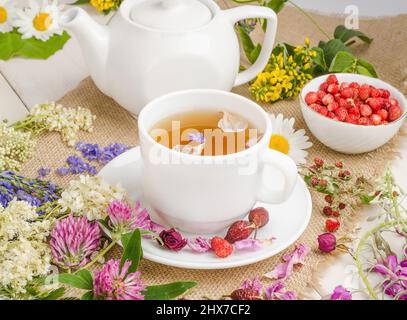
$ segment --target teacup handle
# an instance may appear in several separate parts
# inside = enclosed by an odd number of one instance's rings
[[[298,175],[297,171],[297,167],[293,160],[289,157],[280,152],[268,148],[261,154],[261,158],[260,160],[263,167],[267,166],[271,166],[278,169],[283,175],[285,180],[284,187],[280,190],[270,190],[263,180],[257,196],[258,201],[274,204],[282,203],[290,196],[293,191],[297,181]],[[262,179],[265,179],[264,175]]]
[[[253,79],[264,69],[268,62],[275,40],[277,28],[277,16],[273,10],[269,8],[259,6],[247,5],[225,10],[223,12],[233,24],[241,20],[248,18],[263,18],[267,19],[267,27],[261,51],[256,61],[252,66],[238,74],[234,84],[235,87],[248,82]]]

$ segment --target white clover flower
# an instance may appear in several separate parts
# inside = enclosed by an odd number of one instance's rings
[[[79,180],[72,180],[67,188],[62,194],[58,202],[62,208],[62,212],[69,211],[74,214],[84,216],[90,220],[103,219],[107,216],[107,208],[113,200],[123,200],[126,192],[119,186],[111,186],[107,183],[97,176],[81,175]]]

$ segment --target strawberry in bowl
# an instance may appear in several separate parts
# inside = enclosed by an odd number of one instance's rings
[[[302,90],[300,96],[300,102],[303,115],[308,127],[317,139],[327,146],[342,153],[355,154],[371,151],[381,146],[390,140],[398,131],[406,115],[406,103],[403,94],[390,85],[378,79],[356,74],[332,74],[312,79]]]

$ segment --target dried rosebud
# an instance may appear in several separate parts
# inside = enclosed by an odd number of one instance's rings
[[[328,183],[328,181],[324,179],[321,179],[319,182],[319,186],[324,187],[326,187]]]
[[[232,292],[231,296],[230,296],[232,300],[261,300],[261,298],[256,290],[250,289],[237,289]]]
[[[325,201],[330,204],[332,204],[333,200],[331,195],[326,195],[325,197]]]
[[[310,184],[315,187],[315,186],[319,184],[319,179],[317,177],[313,176],[310,180]]]
[[[323,212],[326,216],[330,216],[332,215],[332,211],[333,211],[331,207],[330,206],[326,206],[323,208]]]
[[[338,207],[340,210],[344,210],[346,208],[346,204],[342,203],[339,203]]]
[[[339,168],[343,168],[343,162],[341,161],[337,161],[335,164],[336,167]]]
[[[178,251],[185,247],[187,244],[187,240],[182,238],[182,235],[173,228],[172,228],[168,230],[163,230],[159,235],[162,241],[162,245],[168,249],[174,251]]]
[[[325,233],[318,236],[318,244],[319,250],[320,250],[325,253],[328,253],[336,249],[336,238],[334,234],[330,233]]]
[[[318,167],[322,167],[324,164],[324,160],[320,159],[322,158],[316,157],[314,160],[315,165]]]

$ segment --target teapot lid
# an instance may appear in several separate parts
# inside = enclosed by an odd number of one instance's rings
[[[132,21],[147,27],[164,31],[184,31],[200,27],[208,23],[212,18],[212,12],[205,4],[198,0],[144,0],[134,5],[131,11],[130,17]]]

